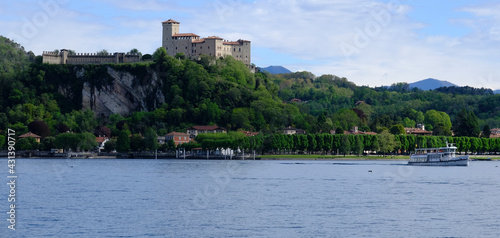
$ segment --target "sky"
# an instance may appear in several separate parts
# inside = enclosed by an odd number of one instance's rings
[[[57,49],[71,49],[79,53],[93,53],[105,49],[109,52],[127,52],[136,47],[144,54],[152,53],[162,44],[162,22],[171,19],[181,22],[180,33],[194,33],[203,37],[218,36],[228,40],[246,39],[252,41],[252,62],[260,67],[280,65],[294,71],[309,71],[316,75],[329,74],[344,77],[358,85],[379,86],[402,82],[415,82],[429,77],[451,82],[457,85],[500,89],[500,2],[490,0],[279,0],[143,0],[92,0],[80,1],[58,0],[2,0],[0,4],[0,34],[14,40],[38,55]]]

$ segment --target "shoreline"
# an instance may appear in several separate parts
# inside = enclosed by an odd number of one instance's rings
[[[256,160],[279,161],[341,161],[408,161],[409,157],[407,158],[375,157],[331,157],[325,156],[311,157],[307,158],[307,156],[302,157],[296,156],[282,156],[272,155],[271,157],[265,156],[256,157],[255,161]],[[36,157],[26,158],[20,157],[15,159],[60,159],[58,160],[67,159],[100,160],[108,159],[119,160],[141,159],[148,160],[155,160],[155,158],[118,158],[115,156],[95,156],[93,157]],[[470,160],[473,161],[500,161],[500,156],[487,156],[483,157],[471,157]],[[174,158],[158,158],[158,160],[184,160],[181,158],[178,159]],[[186,158],[187,160],[208,160],[206,158]],[[223,160],[225,159],[215,158],[216,157],[208,159],[209,160]],[[243,160],[253,161],[253,158],[247,158]],[[233,158],[233,160],[242,160],[244,159],[238,158]],[[0,157],[1,160],[3,158],[7,159],[7,157]]]

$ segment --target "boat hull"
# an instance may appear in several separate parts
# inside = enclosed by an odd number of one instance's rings
[[[469,160],[468,158],[466,159],[451,160],[445,161],[438,161],[420,162],[408,162],[408,165],[423,166],[468,166],[469,164]]]

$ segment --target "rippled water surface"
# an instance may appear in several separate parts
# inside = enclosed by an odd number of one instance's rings
[[[17,159],[17,232],[8,232],[5,212],[3,216],[3,235],[7,237],[500,237],[500,162],[471,162],[470,167],[417,167],[407,166],[405,161],[227,161],[159,160],[93,160]],[[0,190],[3,198],[0,202],[1,210],[8,211],[7,198],[8,188],[6,184]],[[8,168],[5,160],[5,168],[0,171],[6,182]]]

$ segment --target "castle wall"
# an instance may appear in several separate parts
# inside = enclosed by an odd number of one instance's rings
[[[140,55],[127,55],[124,53],[116,53],[112,55],[101,55],[93,53],[84,53],[72,55],[68,55],[68,51],[63,50],[58,54],[51,52],[43,52],[43,63],[52,64],[69,64],[73,65],[90,64],[110,64],[129,63],[133,63],[140,62]]]
[[[62,64],[62,57],[58,54],[56,54],[52,52],[44,52],[43,57],[43,63],[46,64]],[[52,53],[54,54],[51,54]]]

